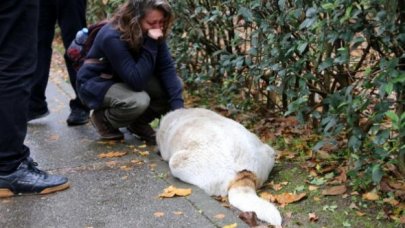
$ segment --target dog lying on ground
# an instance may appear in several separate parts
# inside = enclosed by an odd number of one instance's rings
[[[162,119],[156,137],[158,147],[163,159],[168,161],[172,175],[185,182],[198,186],[210,195],[223,196],[228,195],[229,203],[242,211],[254,211],[258,218],[273,225],[281,225],[282,219],[279,211],[273,204],[257,196],[256,189],[266,181],[274,164],[275,152],[270,146],[261,142],[259,138],[237,122],[206,109],[199,108],[178,109],[165,115]]]

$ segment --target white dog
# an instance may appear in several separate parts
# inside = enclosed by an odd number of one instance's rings
[[[157,144],[163,159],[169,162],[170,169],[172,174],[183,181],[198,186],[210,195],[228,195],[229,203],[242,211],[254,211],[258,218],[273,225],[281,225],[282,219],[279,211],[273,204],[257,196],[256,189],[266,181],[274,163],[275,151],[269,146],[261,142],[259,138],[237,122],[206,109],[198,108],[180,109],[169,113],[162,118],[157,134]]]

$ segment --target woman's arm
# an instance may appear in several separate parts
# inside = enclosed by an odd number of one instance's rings
[[[130,51],[128,46],[125,42],[120,39],[118,32],[116,34],[112,35],[105,36],[105,39],[103,39],[102,46],[103,51],[107,60],[111,65],[114,71],[117,75],[119,77],[132,88],[136,91],[140,91],[144,90],[150,77],[152,77],[155,68],[157,51],[158,46],[156,41],[150,38],[146,38],[143,46],[141,49],[139,56],[134,56]]]
[[[174,61],[171,56],[169,49],[165,42],[160,44],[158,49],[158,53],[156,61],[156,70],[155,72],[161,81],[169,96],[169,100],[172,110],[184,107],[184,101],[182,95],[183,90],[182,85],[181,79],[177,75]]]

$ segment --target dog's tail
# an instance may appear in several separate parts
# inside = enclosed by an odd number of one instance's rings
[[[242,211],[247,212],[255,212],[258,218],[270,224],[275,225],[281,225],[282,221],[281,215],[278,209],[271,203],[259,197],[256,192],[257,181],[256,174],[246,170],[239,171],[234,181],[230,185],[228,192],[228,197],[230,204]]]

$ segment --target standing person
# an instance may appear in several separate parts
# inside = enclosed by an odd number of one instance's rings
[[[46,116],[49,112],[45,94],[49,76],[52,53],[52,43],[55,32],[55,25],[57,22],[60,28],[65,51],[74,39],[77,32],[84,27],[86,27],[86,10],[87,0],[40,0],[38,34],[38,63],[35,75],[36,81],[34,81],[30,99],[28,121]],[[86,124],[89,120],[89,109],[82,104],[77,96],[75,87],[76,81],[76,72],[65,52],[64,57],[70,81],[76,94],[76,98],[72,99],[69,104],[71,109],[71,112],[67,119],[67,125],[72,126]]]
[[[36,67],[37,53],[37,33],[38,11],[38,0],[2,0],[0,3],[0,197],[7,197],[18,194],[33,193],[45,194],[65,189],[69,187],[67,178],[48,174],[38,169],[37,164],[30,157],[30,151],[28,147],[24,145],[24,141],[27,130],[27,115],[31,80]]]
[[[118,128],[124,127],[150,144],[155,144],[155,132],[149,123],[169,111],[185,107],[182,95],[182,83],[176,72],[175,65],[165,41],[167,37],[173,21],[172,9],[166,0],[129,0],[115,13],[110,21],[99,31],[83,65],[78,72],[77,87],[80,98],[86,105],[94,110],[91,116],[91,121],[100,135],[102,139],[122,139],[123,135]]]

